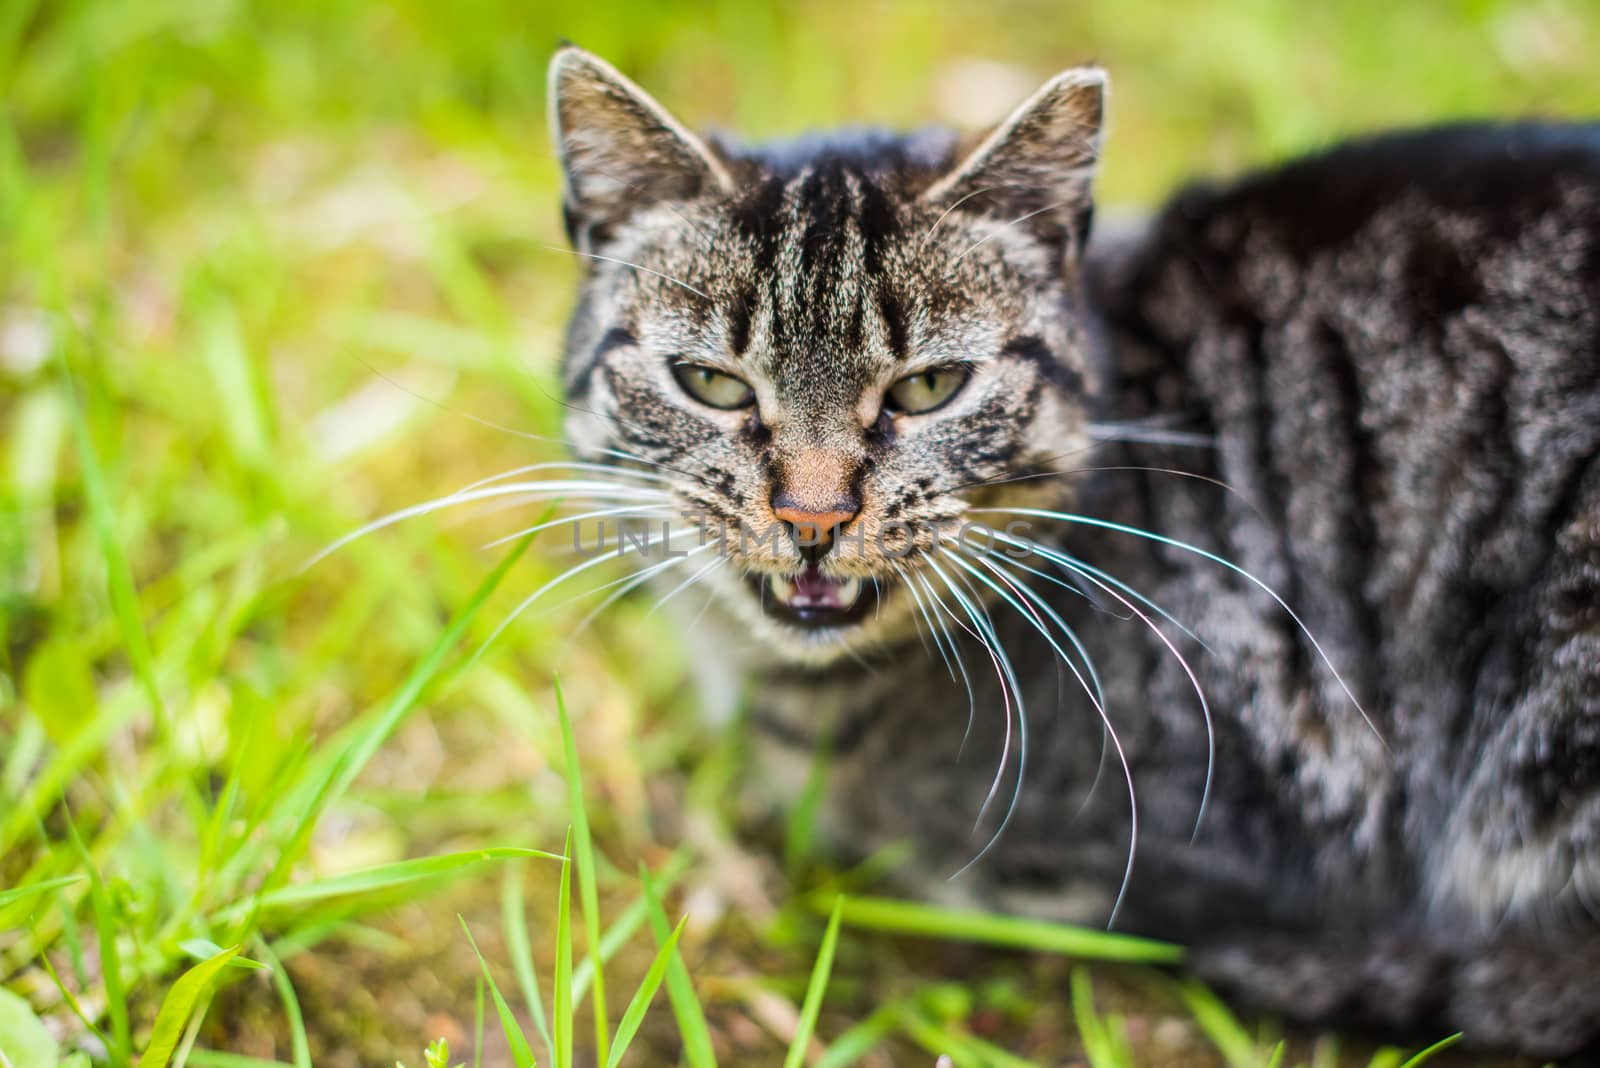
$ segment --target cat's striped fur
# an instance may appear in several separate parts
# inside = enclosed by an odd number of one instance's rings
[[[769,592],[808,567],[802,547],[782,538],[736,547],[703,580],[717,592],[696,633],[706,664],[737,670],[768,752],[767,782],[801,783],[814,747],[830,749],[826,825],[845,850],[912,840],[918,891],[1046,916],[1118,926],[1193,943],[1197,968],[1250,1001],[1295,1015],[1408,1030],[1459,1029],[1481,1044],[1563,1055],[1594,1041],[1600,1022],[1600,311],[1600,129],[1574,125],[1469,126],[1362,142],[1224,187],[1188,190],[1143,230],[1086,253],[1090,175],[1098,155],[1104,76],[1077,70],[1052,81],[987,139],[848,133],[763,149],[697,139],[601,60],[569,48],[552,65],[553,118],[567,174],[567,219],[577,250],[591,258],[568,343],[570,431],[580,453],[668,472],[680,511],[763,529],[787,490],[850,502],[850,531],[907,524],[903,553],[873,543],[823,556],[813,583],[873,582],[879,598],[864,619],[806,628],[770,611]],[[921,414],[884,407],[885,391],[914,371],[956,365],[965,382],[946,406]],[[674,381],[673,362],[706,367],[748,383],[754,401],[738,411],[706,407]],[[1009,543],[954,544],[941,523],[1026,521]]]

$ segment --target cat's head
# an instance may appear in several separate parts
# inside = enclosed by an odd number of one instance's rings
[[[1090,360],[1077,283],[1101,132],[1105,77],[1099,69],[1075,69],[1050,80],[996,129],[968,146],[945,134],[841,134],[756,150],[698,138],[611,66],[579,49],[565,48],[551,66],[551,121],[564,170],[566,227],[587,268],[568,341],[565,370],[570,440],[588,459],[642,464],[669,482],[680,519],[703,526],[724,563],[704,575],[723,603],[779,655],[814,661],[915,627],[922,579],[940,567],[940,539],[984,537],[962,523],[994,519],[974,506],[1060,499],[1068,479],[1055,476],[1082,463]]]

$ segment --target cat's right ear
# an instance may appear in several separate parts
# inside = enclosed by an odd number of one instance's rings
[[[1059,247],[1065,258],[1076,258],[1086,240],[1092,211],[1092,179],[1099,160],[1107,85],[1106,73],[1098,67],[1083,67],[1064,72],[1049,81],[977,145],[954,169],[923,192],[925,200],[998,219],[1006,226],[1024,226],[1042,240]]]
[[[549,122],[564,175],[564,205],[568,234],[577,250],[590,251],[605,243],[611,233],[633,213],[655,202],[692,198],[713,191],[729,192],[732,184],[727,172],[705,145],[647,94],[603,60],[570,45],[555,53],[549,72]]]

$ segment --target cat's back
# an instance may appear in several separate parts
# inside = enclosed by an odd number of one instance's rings
[[[1193,532],[1285,588],[1361,695],[1398,760],[1394,817],[1428,860],[1424,891],[1468,912],[1488,916],[1514,896],[1551,899],[1570,872],[1554,860],[1503,867],[1493,857],[1556,840],[1583,856],[1600,841],[1561,822],[1578,812],[1600,815],[1591,777],[1548,766],[1544,753],[1600,752],[1581,740],[1600,718],[1592,695],[1600,692],[1600,580],[1600,124],[1465,124],[1360,140],[1225,184],[1197,185],[1179,194],[1140,235],[1090,272],[1116,344],[1115,416],[1182,415],[1216,441],[1213,473],[1238,492]],[[1170,458],[1168,466],[1195,466],[1193,455]],[[1351,776],[1372,780],[1383,760]],[[1353,745],[1365,725],[1348,723]],[[1328,711],[1334,731],[1348,724]]]
[[[1232,183],[1195,185],[1178,196],[1164,214],[1161,236],[1170,241],[1225,239],[1229,222],[1274,230],[1285,252],[1303,258],[1337,245],[1381,215],[1407,211],[1471,217],[1485,227],[1485,237],[1507,237],[1541,215],[1571,213],[1593,235],[1598,221],[1594,206],[1600,193],[1600,123],[1517,122],[1513,123],[1465,123],[1389,133],[1348,142]],[[1600,260],[1590,259],[1589,271],[1600,270]]]

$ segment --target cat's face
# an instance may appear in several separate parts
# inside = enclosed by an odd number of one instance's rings
[[[706,145],[611,68],[577,49],[566,49],[552,64],[552,118],[566,171],[568,229],[589,267],[569,337],[566,367],[570,438],[587,457],[621,465],[636,461],[668,482],[680,524],[704,529],[673,548],[721,539],[700,558],[723,557],[703,580],[779,656],[815,661],[914,627],[924,569],[960,570],[938,554],[942,540],[984,536],[963,524],[996,519],[971,507],[1061,498],[1066,480],[1053,475],[1082,462],[1088,342],[1077,309],[1076,261],[1089,213],[1089,179],[1099,137],[1103,75],[1075,70],[1054,80],[964,157],[948,137],[872,138],[793,146],[780,155]]]

